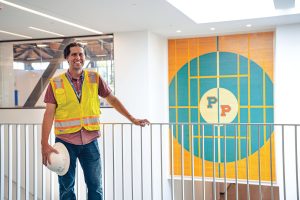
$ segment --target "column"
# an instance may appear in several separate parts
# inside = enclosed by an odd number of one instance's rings
[[[14,106],[14,81],[13,60],[13,43],[0,43],[0,107],[10,107]]]

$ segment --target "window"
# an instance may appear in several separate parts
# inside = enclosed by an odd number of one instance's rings
[[[18,41],[11,43],[13,51],[13,63],[11,69],[6,69],[13,73],[13,86],[9,88],[8,95],[4,95],[3,85],[8,81],[5,77],[1,78],[2,87],[0,91],[0,107],[39,107],[44,106],[43,99],[50,78],[64,72],[66,72],[69,66],[63,57],[63,50],[65,46],[74,41],[82,43],[86,48],[86,61],[83,68],[89,70],[97,71],[107,83],[114,93],[115,85],[113,43],[113,35],[103,35],[101,36],[69,38],[47,40],[25,41]],[[101,106],[107,107],[108,105],[105,100],[101,100]]]

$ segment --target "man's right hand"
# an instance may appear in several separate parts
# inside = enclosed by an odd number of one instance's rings
[[[52,147],[52,146],[47,143],[43,144],[42,145],[42,161],[45,166],[47,166],[48,163],[51,164],[50,158],[50,154],[53,152],[58,154],[58,151]]]

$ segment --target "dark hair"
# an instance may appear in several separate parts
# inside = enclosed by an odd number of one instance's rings
[[[76,42],[73,42],[69,44],[65,47],[64,52],[64,58],[66,59],[67,57],[70,53],[70,48],[75,47],[79,47],[83,48],[85,56],[86,56],[86,53],[85,46],[80,43]]]

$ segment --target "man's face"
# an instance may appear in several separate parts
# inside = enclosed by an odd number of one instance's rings
[[[69,64],[71,70],[81,70],[84,64],[85,60],[85,56],[83,48],[75,46],[70,48],[70,53],[66,58]]]

